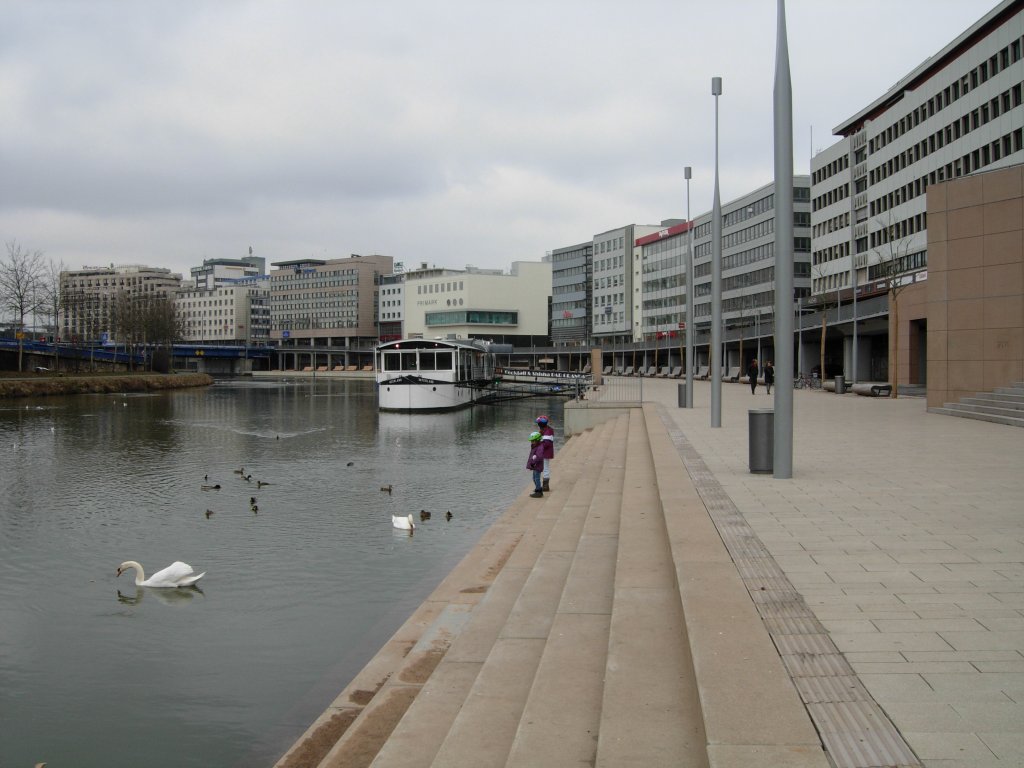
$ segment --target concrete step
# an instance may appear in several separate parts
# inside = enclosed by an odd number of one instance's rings
[[[368,766],[434,670],[450,649],[450,645],[477,613],[486,612],[488,603],[500,602],[500,596],[511,591],[513,600],[518,591],[514,579],[524,580],[529,567],[506,570],[506,565],[530,531],[544,503],[528,497],[526,490],[483,536],[477,546],[463,559],[287,753],[277,763],[278,768],[305,766]],[[567,495],[598,438],[592,431],[573,437],[558,453],[552,466],[563,469]]]
[[[937,414],[967,418],[1012,426],[1024,427],[1024,418],[1007,415],[1000,415],[978,412],[950,407],[956,404],[948,404],[944,407],[927,408],[928,412]]]
[[[699,766],[708,765],[696,682],[685,639],[686,629],[643,412],[636,408],[630,412],[614,590],[604,688],[595,765],[599,768],[664,765]]]
[[[601,711],[613,594],[628,424],[628,416],[620,416],[615,423],[615,428],[582,529],[574,541],[565,544],[574,548],[573,559],[529,695],[506,764],[507,768],[534,768],[538,766],[590,766],[594,764]]]
[[[450,648],[379,752],[372,765],[380,768],[400,766],[406,768],[430,766],[461,710],[519,597],[553,528],[552,511],[593,485],[591,464],[595,451],[600,452],[611,428],[603,426],[571,439],[564,448],[558,451],[552,465],[552,492],[543,500],[531,499],[524,493],[522,499],[536,513],[529,527],[521,532],[520,538],[464,629],[452,642]]]
[[[985,413],[985,409],[994,409],[998,411],[1015,411],[1024,413],[1024,397],[1012,398],[1005,395],[990,395],[974,397],[961,397],[956,404],[960,407]],[[948,409],[950,403],[945,403]]]
[[[517,599],[482,665],[475,681],[432,763],[447,768],[484,768],[506,764],[545,649],[567,579],[575,550],[596,488],[607,481],[603,458],[598,455],[597,460],[587,464],[570,497],[563,505],[553,509],[550,517],[539,516],[534,528],[550,522],[551,528]],[[615,440],[607,440],[601,448],[614,451]]]
[[[1024,402],[1024,389],[1020,389],[1004,387],[1002,388],[997,388],[991,392],[976,393],[974,397],[984,397],[996,399],[1009,402]]]
[[[685,621],[680,641],[687,644],[695,678],[706,749],[706,764],[712,768],[771,765],[799,768],[826,768],[830,764],[810,718],[722,538],[681,459],[655,404],[644,405],[657,488]]]

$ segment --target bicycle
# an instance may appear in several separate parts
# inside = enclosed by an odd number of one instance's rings
[[[822,387],[822,380],[815,374],[809,377],[802,373],[794,381],[794,389],[815,389],[820,390]]]

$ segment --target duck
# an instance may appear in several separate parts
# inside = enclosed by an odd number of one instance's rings
[[[448,510],[445,515],[446,521],[450,521],[453,517],[453,516],[450,510]]]
[[[350,461],[345,465],[348,467],[350,467],[354,466],[354,461]]]
[[[392,523],[394,528],[405,530],[414,530],[416,526],[415,526],[412,513],[405,516],[398,516],[392,515]]]
[[[211,490],[220,490],[221,486],[218,484],[209,485],[203,484],[205,485],[201,485],[201,489],[206,491]]]
[[[242,477],[245,481],[250,482],[252,478],[251,474],[247,475],[243,475]]]
[[[245,473],[244,467],[242,467],[233,471],[234,474],[244,475]]]
[[[389,485],[379,487],[381,492],[385,492],[391,495],[393,490],[393,485],[389,484]]]
[[[431,519],[431,513],[425,510],[420,510],[420,517],[421,521],[425,521]]]
[[[214,513],[214,510],[207,509],[205,512],[205,516],[208,520]]]
[[[176,561],[169,566],[155,573],[147,580],[143,567],[137,561],[125,561],[118,566],[117,573],[118,577],[127,570],[136,569],[135,585],[158,588],[172,588],[192,586],[205,575],[205,572],[196,575],[193,568],[184,562]]]
[[[258,514],[258,507],[255,503],[251,505],[251,510],[254,514]]]
[[[257,487],[258,489],[262,487],[271,484],[267,481],[263,481],[257,480]]]

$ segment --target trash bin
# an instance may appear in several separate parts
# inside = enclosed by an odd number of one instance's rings
[[[835,394],[845,394],[845,380],[843,375],[836,375],[835,378]]]
[[[678,383],[678,407],[683,408],[687,407],[686,388],[686,383]]]
[[[774,414],[774,409],[750,409],[748,413],[749,441],[749,472],[754,473],[773,473]]]

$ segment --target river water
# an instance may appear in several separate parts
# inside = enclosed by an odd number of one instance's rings
[[[559,422],[561,402],[535,399],[440,414],[378,413],[373,383],[363,380],[221,383],[208,388],[141,395],[101,395],[3,401],[0,415],[0,768],[21,768],[45,761],[50,768],[269,766],[294,741],[530,482],[524,467],[535,414],[544,410]],[[136,588],[131,570],[117,579],[116,568],[124,560],[138,560],[150,573],[180,559],[207,573],[195,591]],[[418,519],[414,535],[392,529],[390,515],[411,513]],[[421,508],[433,513],[429,521],[418,523]]]

